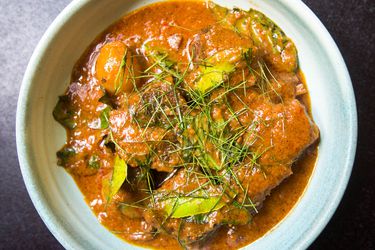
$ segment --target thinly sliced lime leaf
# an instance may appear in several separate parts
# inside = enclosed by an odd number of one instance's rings
[[[111,178],[104,178],[102,181],[102,192],[105,197],[106,197],[107,203],[109,203],[113,197],[115,195],[116,195],[119,190],[126,179],[127,177],[127,165],[124,160],[123,160],[118,156],[116,156],[114,163],[114,167],[113,172]]]
[[[126,68],[126,64],[128,55],[128,49],[126,49],[123,56],[121,63],[116,76],[115,81],[115,91],[114,95],[117,95],[120,91],[124,83],[124,77]],[[119,81],[119,85],[118,83]]]
[[[174,197],[163,201],[165,210],[171,218],[180,218],[192,216],[200,214],[203,214],[218,210],[223,207],[225,203],[221,201],[221,197]]]
[[[223,62],[213,66],[203,66],[201,67],[201,71],[202,73],[200,78],[196,84],[196,89],[203,93],[215,87],[220,84],[224,81],[224,77],[234,71],[235,67],[231,64],[227,62]]]

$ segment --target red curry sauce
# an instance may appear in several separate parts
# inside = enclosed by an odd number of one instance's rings
[[[134,244],[153,248],[176,249],[180,247],[209,249],[238,248],[246,245],[262,236],[284,218],[300,198],[312,173],[317,155],[318,130],[311,118],[309,98],[302,74],[298,67],[297,53],[294,45],[274,23],[257,11],[228,10],[214,4],[198,1],[172,1],[150,5],[127,15],[103,32],[90,46],[74,67],[70,86],[55,108],[54,117],[68,130],[68,139],[64,148],[58,152],[59,164],[66,168],[75,180],[90,207],[103,225],[120,237]],[[120,162],[127,166],[126,180],[114,191],[118,177],[114,166]],[[171,194],[185,197],[198,190],[187,202],[187,208]],[[216,134],[218,126],[224,129],[217,134],[228,134],[221,138],[209,138],[207,134]],[[194,199],[199,199],[200,208],[208,206],[210,212],[196,208]],[[167,199],[174,200],[172,212]],[[109,192],[105,187],[104,181],[110,182]],[[225,144],[222,140],[233,140],[233,144]],[[210,199],[217,201],[215,205],[208,203]],[[180,153],[180,148],[187,150],[187,154]],[[204,115],[209,105],[209,117]],[[237,216],[234,220],[229,214]],[[198,143],[203,140],[203,147]]]

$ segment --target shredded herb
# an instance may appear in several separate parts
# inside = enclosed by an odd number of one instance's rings
[[[128,54],[128,49],[125,49],[125,50],[120,66],[117,74],[115,80],[115,91],[114,95],[116,95],[119,93],[123,86],[124,82],[126,67],[127,60]],[[127,83],[128,79],[126,79],[126,83],[125,84]]]
[[[133,66],[129,61],[130,54],[126,49],[116,77],[114,96],[106,92],[99,100],[104,108],[96,119],[100,121],[99,132],[104,139],[99,143],[106,146],[115,156],[112,173],[102,179],[102,193],[108,205],[126,181],[130,184],[132,191],[141,193],[145,196],[133,202],[120,202],[118,207],[129,218],[138,218],[143,210],[156,211],[160,208],[165,215],[161,220],[159,231],[169,219],[181,219],[177,238],[184,248],[186,243],[180,236],[185,222],[200,224],[208,223],[210,213],[222,209],[251,217],[250,211],[257,213],[257,209],[249,193],[249,182],[245,185],[240,173],[245,167],[247,171],[260,170],[267,177],[259,163],[259,158],[270,148],[254,147],[255,142],[262,139],[258,134],[259,120],[244,122],[242,118],[254,113],[244,99],[249,88],[260,96],[276,95],[283,102],[273,85],[277,82],[266,62],[256,59],[252,48],[221,51],[209,58],[193,61],[195,51],[189,52],[189,63],[178,62],[170,58],[167,49],[152,47],[147,44],[143,46],[144,56],[150,66],[144,70],[142,76],[135,76]],[[232,27],[239,35],[258,36],[251,38],[257,43],[260,38],[255,27],[261,26],[266,32],[272,32],[272,37],[265,42],[276,47],[284,36],[270,20],[263,18],[253,11],[249,11]],[[110,111],[127,107],[129,114],[129,130],[133,130],[138,137],[134,143],[143,145],[148,151],[139,159],[121,147],[127,141],[111,128],[109,121]],[[186,184],[199,183],[194,189],[185,192],[173,190],[165,192],[159,190],[167,180],[161,184],[155,177],[154,162],[167,163],[175,155],[179,155],[170,168],[174,168],[169,178],[174,178],[179,171],[183,172]],[[70,100],[68,96],[61,96],[53,114],[56,120],[69,129],[74,129],[77,125],[74,119],[75,112],[70,107]],[[76,153],[73,148],[66,147],[57,153],[60,165],[66,165]],[[236,8],[231,12],[219,7],[212,10],[220,17],[220,22],[229,26],[227,17],[235,12],[244,12]],[[93,154],[87,160],[88,168],[98,169],[102,166],[99,155]],[[134,87],[131,93],[121,93],[122,86],[132,81]],[[149,140],[150,136],[157,128],[164,133],[158,140]],[[246,77],[249,72],[256,82],[249,87]],[[235,224],[240,222],[234,218],[220,223]],[[255,30],[242,30],[249,22]],[[233,76],[242,73],[242,79],[234,81]],[[140,78],[144,84],[138,88],[136,83]],[[137,177],[132,176],[132,171],[137,167]],[[137,97],[135,103],[129,102],[130,97]],[[235,53],[235,60],[229,62],[229,57]],[[128,177],[128,163],[130,167]],[[241,104],[236,106],[234,102]]]

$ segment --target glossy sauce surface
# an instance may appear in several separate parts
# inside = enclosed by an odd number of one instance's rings
[[[137,131],[127,123],[129,112],[126,108],[136,104],[139,100],[131,92],[133,86],[123,85],[119,88],[112,84],[118,77],[117,72],[122,60],[108,62],[106,58],[121,58],[127,47],[135,57],[140,66],[133,70],[135,75],[141,75],[144,70],[152,66],[152,62],[145,57],[144,44],[153,48],[163,48],[168,54],[169,59],[187,67],[191,58],[187,48],[194,42],[194,38],[198,33],[204,41],[203,52],[206,56],[219,57],[219,51],[230,51],[219,60],[234,60],[231,53],[237,49],[251,47],[255,59],[263,58],[268,65],[270,74],[287,84],[277,84],[278,89],[265,98],[250,85],[249,89],[237,93],[251,109],[259,113],[238,115],[238,119],[245,124],[257,119],[272,120],[263,126],[259,124],[258,131],[264,139],[255,141],[253,147],[268,149],[259,158],[259,164],[266,166],[278,165],[271,170],[268,178],[261,179],[265,172],[257,171],[250,175],[246,172],[239,176],[244,183],[253,181],[253,188],[248,188],[249,195],[256,203],[259,211],[252,216],[251,222],[245,225],[223,225],[215,229],[209,237],[187,246],[191,248],[210,249],[239,248],[248,244],[262,236],[284,218],[296,203],[303,193],[313,170],[318,151],[317,145],[318,131],[311,119],[309,99],[302,72],[298,70],[296,59],[289,58],[289,43],[284,49],[281,55],[263,52],[256,39],[243,36],[223,25],[219,26],[217,14],[207,3],[198,1],[178,1],[158,3],[148,6],[127,15],[103,32],[91,45],[77,63],[73,71],[71,84],[66,93],[70,107],[74,112],[73,120],[64,126],[70,126],[66,148],[74,148],[76,154],[63,163],[60,156],[60,163],[69,171],[84,195],[88,204],[103,225],[118,236],[133,244],[160,249],[176,249],[182,247],[174,234],[158,233],[150,236],[150,223],[141,216],[125,216],[119,207],[119,203],[137,200],[146,195],[137,191],[129,192],[130,184],[125,182],[109,203],[103,196],[103,180],[112,174],[116,153],[129,164],[128,177],[138,166],[128,154],[148,153],[147,148],[139,138],[143,131]],[[99,128],[104,125],[101,116],[106,106],[100,99],[107,93],[117,96],[114,101],[121,108],[110,111],[110,117],[107,121],[112,137],[118,138],[119,147],[125,149],[126,153],[116,152],[104,145],[108,130]],[[167,173],[172,171],[170,165],[178,165],[178,160],[169,152],[169,163],[153,161],[153,168],[160,172]],[[147,140],[157,141],[164,130],[158,127],[147,127]],[[212,117],[226,118],[227,109],[215,106]],[[243,102],[231,100],[234,111],[243,109]],[[132,83],[138,86],[146,85],[147,80],[140,77]],[[260,38],[266,48],[265,36],[260,33]],[[186,76],[187,81],[196,77],[193,73]],[[160,189],[168,189],[168,180]],[[191,190],[193,184],[188,183],[186,189]],[[300,119],[294,117],[302,112]],[[277,120],[276,116],[282,116],[282,120]],[[245,76],[252,78],[247,71]],[[233,122],[232,127],[239,126]],[[106,48],[107,43],[113,46]],[[123,91],[124,95],[116,95]]]

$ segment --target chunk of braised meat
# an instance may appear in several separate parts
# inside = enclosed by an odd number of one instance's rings
[[[243,50],[254,47],[251,39],[241,37],[233,31],[228,29],[223,28],[220,24],[216,24],[202,30],[193,36],[187,43],[189,52],[194,56],[193,61],[196,62],[203,61],[208,59],[216,54],[221,51],[232,49],[243,49]]]
[[[159,171],[170,172],[173,168],[181,163],[181,157],[178,152],[172,153],[176,148],[178,142],[175,127],[177,123],[178,114],[183,112],[185,101],[179,92],[173,89],[172,86],[166,83],[153,83],[146,86],[138,92],[135,92],[128,96],[126,101],[122,104],[121,108],[110,113],[109,122],[113,139],[118,147],[118,152],[125,161],[132,166],[138,166],[151,161],[151,168]]]
[[[140,163],[145,162],[150,153],[150,149],[159,143],[163,138],[165,133],[165,129],[158,127],[152,127],[145,129],[140,128],[135,124],[131,120],[131,116],[128,111],[124,110],[116,110],[111,112],[109,120],[110,124],[110,128],[112,132],[112,138],[115,142],[118,148],[118,153],[126,162],[132,166],[138,166]]]
[[[206,239],[214,234],[219,227],[223,225],[245,225],[250,222],[252,217],[248,210],[239,208],[232,206],[226,206],[218,210],[204,215],[185,218],[184,219],[178,218],[170,218],[165,221],[165,215],[152,211],[145,211],[144,217],[146,222],[159,230],[180,240],[180,242],[186,245],[190,245]]]
[[[258,50],[250,39],[242,37],[231,30],[223,28],[221,25],[217,24],[202,30],[193,36],[187,43],[187,47],[185,51],[188,61],[193,62],[190,65],[190,70],[184,80],[190,85],[195,81],[199,79],[202,74],[199,69],[206,66],[212,66],[219,65],[223,63],[227,63],[232,65],[237,69],[231,73],[230,84],[237,84],[242,81],[247,80],[249,83],[245,86],[251,86],[254,80],[250,72],[249,67],[255,66],[256,58],[259,56],[257,52]]]
[[[296,88],[301,83],[303,87],[303,85],[297,76],[293,73],[281,72],[283,73],[273,73],[272,76],[267,77],[270,79],[268,89],[268,95],[272,102],[276,103],[280,103],[288,99],[293,99],[296,97],[297,93]]]
[[[279,185],[283,180],[292,174],[291,166],[307,148],[315,142],[319,136],[319,132],[317,126],[313,123],[308,115],[304,106],[297,99],[293,99],[281,103],[275,104],[271,102],[264,101],[259,103],[252,104],[253,108],[251,114],[243,115],[239,118],[242,124],[247,124],[248,128],[242,143],[249,143],[251,153],[251,159],[247,159],[242,166],[234,166],[233,171],[242,185],[239,187],[237,181],[232,180],[233,185],[237,186],[238,194],[237,198],[239,202],[243,202],[243,197],[248,196],[256,206],[259,206],[272,189]],[[293,140],[288,139],[293,137]]]
[[[259,48],[265,59],[276,71],[283,72],[295,72],[298,66],[298,61],[297,50],[294,44],[275,23],[262,13],[252,9],[246,11],[238,9],[234,9],[229,11],[225,8],[210,2],[209,7],[212,11],[213,14],[221,24],[229,30],[235,31],[239,36],[251,39],[255,45]]]
[[[210,236],[220,226],[224,224],[239,225],[247,224],[251,220],[251,215],[247,209],[239,208],[229,204],[232,199],[230,192],[222,195],[222,185],[213,185],[208,178],[197,170],[189,170],[185,168],[180,168],[174,176],[166,181],[155,193],[155,205],[151,206],[152,209],[145,211],[144,217],[147,223],[158,229],[175,237],[185,244],[191,244]],[[167,193],[185,195],[190,194],[193,198],[200,191],[195,191],[203,188],[210,196],[221,195],[224,202],[228,204],[218,210],[208,213],[185,218],[168,218],[165,212],[165,208],[162,201]]]
[[[147,228],[172,235],[184,244],[191,245],[210,236],[222,225],[243,225],[248,223],[253,215],[262,204],[267,195],[286,178],[292,174],[292,165],[307,148],[316,141],[319,135],[318,129],[308,116],[305,107],[294,97],[304,93],[305,89],[299,78],[292,70],[295,66],[292,59],[290,68],[278,68],[279,60],[288,48],[279,53],[271,53],[271,47],[276,44],[268,44],[269,51],[260,51],[254,43],[254,38],[247,34],[240,35],[233,30],[217,25],[212,25],[193,36],[187,43],[186,57],[193,62],[184,82],[192,85],[202,74],[202,65],[217,65],[223,62],[233,65],[235,69],[226,80],[232,87],[243,83],[243,88],[227,92],[224,87],[219,87],[210,94],[212,103],[212,118],[216,121],[229,121],[229,130],[236,131],[240,128],[247,128],[235,143],[249,148],[249,153],[242,161],[223,169],[210,170],[223,179],[219,181],[203,173],[202,166],[191,168],[184,167],[172,173],[154,192],[147,209],[133,213],[143,217]],[[111,116],[111,128],[115,139],[120,147],[124,147],[124,152],[118,152],[134,166],[138,166],[147,160],[153,170],[169,172],[184,163],[184,156],[179,153],[181,139],[179,135],[184,132],[178,128],[179,116],[184,115],[187,104],[182,94],[170,84],[166,82],[151,82],[129,97],[124,109],[130,111],[112,111]],[[174,217],[166,212],[165,197],[188,197],[196,195],[197,190],[215,196],[222,196],[221,200],[225,205],[216,210],[189,217]],[[247,21],[256,20],[251,24],[259,30],[264,29],[257,22],[263,18],[257,12],[243,13],[235,19]],[[171,36],[168,40],[171,49],[179,49],[182,40],[177,36]],[[220,156],[218,149],[211,148],[205,153]],[[116,124],[116,115],[127,116],[118,119]],[[223,186],[230,186],[230,190],[223,190]],[[233,119],[233,112],[238,116]],[[168,79],[171,84],[174,79]]]
[[[253,116],[242,117],[242,123],[248,125],[249,129],[242,137],[257,136],[250,140],[243,139],[242,143],[247,143],[251,141],[249,156],[241,164],[232,166],[230,170],[224,169],[216,173],[225,178],[226,183],[230,183],[232,189],[233,198],[226,201],[227,205],[220,209],[205,215],[206,219],[201,225],[192,219],[178,219],[172,218],[166,219],[163,209],[156,204],[153,211],[146,215],[146,221],[156,227],[160,227],[161,223],[164,230],[186,242],[195,242],[208,236],[216,230],[222,224],[246,224],[251,217],[251,213],[256,213],[254,207],[260,207],[266,196],[286,178],[292,174],[291,166],[306,148],[316,141],[319,135],[316,127],[307,114],[304,106],[296,99],[280,104],[264,101],[260,104],[254,104]],[[198,177],[195,172],[190,173],[186,169],[182,169],[160,187],[156,192],[175,192],[186,195],[200,187],[204,186],[208,193],[214,194],[218,191],[214,184],[209,183],[209,177],[203,175]],[[232,204],[246,204],[241,208]],[[291,141],[287,138],[296,138]]]
[[[279,164],[292,164],[300,155],[304,150],[318,139],[319,133],[317,126],[312,121],[307,113],[305,106],[300,103],[296,98],[291,100],[287,100],[282,103],[275,104],[271,102],[257,100],[253,103],[249,103],[252,107],[250,112],[239,116],[241,123],[247,125],[248,129],[245,135],[244,143],[250,143],[252,151],[259,153],[259,165],[266,167],[270,165]],[[236,109],[241,108],[241,104],[233,107]],[[293,137],[293,140],[288,139]]]

